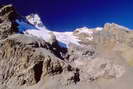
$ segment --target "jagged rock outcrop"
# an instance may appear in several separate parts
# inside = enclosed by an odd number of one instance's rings
[[[47,43],[42,41],[38,39],[35,39],[28,37],[28,40],[26,36],[22,35],[13,35],[13,36],[4,40],[1,45],[2,45],[0,49],[1,53],[0,58],[0,63],[5,64],[7,65],[2,65],[0,66],[2,73],[1,75],[2,79],[1,83],[12,83],[15,81],[16,84],[21,85],[25,84],[27,85],[31,85],[35,84],[41,80],[41,77],[45,76],[48,74],[61,73],[63,70],[63,66],[65,66],[63,62],[61,61],[55,56],[47,50],[45,49],[50,49],[47,47],[49,47]]]
[[[80,29],[76,29],[75,31],[70,33],[66,33],[60,36],[59,33],[51,32],[50,30],[49,33],[51,38],[47,41],[39,37],[32,35],[28,33],[24,34],[17,33],[19,29],[18,26],[20,24],[15,21],[21,17],[16,12],[12,5],[8,5],[6,6],[1,6],[0,9],[0,89],[108,89],[132,89],[132,84],[133,80],[132,76],[133,72],[133,55],[132,57],[133,49],[133,31],[129,30],[126,28],[113,23],[105,24],[103,28],[89,29],[85,27]],[[64,36],[69,36],[65,34],[74,35],[71,37],[77,37],[72,39],[78,39],[79,44],[70,43],[68,48],[61,47],[58,43],[58,40],[56,39],[57,33],[59,37]],[[30,21],[26,23],[34,26],[43,27],[39,25],[40,21],[40,18],[37,19],[38,23],[33,17],[37,15],[32,15],[27,17]],[[47,32],[45,26],[45,31]]]
[[[6,5],[8,6],[4,6],[0,8],[0,39],[4,39],[8,37],[8,36],[13,34],[17,32],[17,27],[16,29],[17,25],[16,27],[17,23],[16,25],[15,21],[18,15],[17,14],[14,7],[11,5]]]
[[[62,73],[65,68],[67,65],[60,59],[54,55],[54,53],[50,45],[48,44],[44,41],[40,39],[18,34],[10,36],[9,37],[3,40],[2,39],[0,50],[1,54],[0,52],[0,83],[4,85],[6,84],[10,87],[9,85],[13,84],[17,86],[20,86],[25,85],[29,86],[33,85],[37,83],[43,78],[45,78],[45,76],[58,74]]]

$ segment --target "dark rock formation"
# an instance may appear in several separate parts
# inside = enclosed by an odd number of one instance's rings
[[[0,14],[0,39],[4,39],[8,37],[8,36],[13,34],[17,32],[17,23],[16,25],[15,21],[18,16],[18,15],[15,10],[15,8],[11,5],[6,5],[8,6],[4,6],[2,7],[1,5]]]

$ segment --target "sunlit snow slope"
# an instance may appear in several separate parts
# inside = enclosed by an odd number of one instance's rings
[[[61,45],[62,47],[66,47],[68,48],[70,43],[80,46],[79,41],[80,41],[77,36],[74,35],[73,32],[56,32],[48,30],[43,24],[40,18],[37,14],[32,14],[28,16],[26,16],[26,20],[27,19],[29,23],[26,22],[22,20],[16,20],[16,21],[19,25],[18,27],[20,32],[26,34],[30,34],[28,35],[35,36],[41,38],[47,42],[51,39],[52,35],[51,37],[51,32],[55,35],[57,40],[60,46]],[[80,31],[79,29],[79,33],[87,33],[91,35],[92,33],[93,35],[93,31],[88,29],[86,26],[84,29],[83,27]],[[100,30],[103,28],[98,28],[95,30]],[[89,39],[92,40],[92,37]]]

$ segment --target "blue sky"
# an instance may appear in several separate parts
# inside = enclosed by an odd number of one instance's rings
[[[0,3],[3,4],[11,3],[16,7],[18,12],[23,15],[27,15],[31,13],[38,13],[42,19],[44,24],[50,29],[52,30],[61,31],[68,31],[73,30],[78,27],[85,27],[83,26],[92,27],[102,26],[107,22],[112,22],[129,27],[129,28],[133,29],[133,0],[0,0]]]

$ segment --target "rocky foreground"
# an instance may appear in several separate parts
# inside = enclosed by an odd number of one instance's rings
[[[0,6],[0,89],[133,89],[132,82],[133,84],[133,31],[125,27],[120,26],[116,24],[105,24],[102,30],[82,28],[80,29],[76,29],[72,34],[77,37],[79,41],[79,45],[74,44],[70,43],[68,48],[61,47],[58,43],[58,38],[57,40],[55,35],[51,37],[55,37],[46,41],[40,38],[35,36],[31,36],[30,34],[23,34],[19,33],[18,25],[20,25],[15,21],[21,17],[15,10],[15,9],[11,4],[6,6]],[[81,32],[86,29],[87,32]]]

